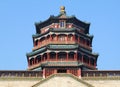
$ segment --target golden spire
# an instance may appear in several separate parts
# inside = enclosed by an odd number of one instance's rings
[[[66,14],[65,10],[65,6],[61,6],[60,9],[60,13],[62,14]]]

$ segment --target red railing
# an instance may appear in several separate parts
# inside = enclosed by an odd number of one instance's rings
[[[75,44],[76,43],[83,47],[84,47],[90,50],[93,49],[91,47],[86,45],[87,44],[83,44],[77,41],[49,41],[48,39],[48,41],[40,43],[32,49],[34,50],[38,49],[46,45],[51,44]]]

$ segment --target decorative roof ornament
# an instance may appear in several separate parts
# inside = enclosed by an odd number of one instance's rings
[[[60,13],[62,14],[66,14],[65,7],[66,6],[61,6],[60,9]]]

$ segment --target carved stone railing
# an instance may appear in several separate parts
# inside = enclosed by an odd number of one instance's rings
[[[81,73],[81,77],[84,79],[92,79],[90,78],[95,79],[119,79],[120,81],[120,70],[91,70],[89,71],[82,71]]]
[[[30,77],[32,78],[33,77],[42,77],[42,71],[26,71],[28,70],[24,71],[20,70],[22,71],[17,71],[13,70],[15,71],[7,70],[8,71],[1,70],[0,73],[0,78],[9,78],[7,77],[12,78],[21,77],[19,78],[23,77],[27,77],[25,78]]]

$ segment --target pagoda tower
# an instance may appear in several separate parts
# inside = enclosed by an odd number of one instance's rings
[[[33,42],[34,46],[31,53],[27,53],[28,69],[28,70],[37,71],[42,71],[44,77],[46,77],[52,74],[57,73],[70,73],[76,76],[80,77],[81,75],[81,71],[84,70],[96,70],[98,54],[92,53],[92,42],[93,36],[89,34],[89,30],[90,24],[77,19],[75,16],[67,16],[66,14],[65,7],[63,6],[61,6],[60,10],[60,14],[57,16],[50,16],[47,20],[35,24],[36,30],[36,34],[32,36],[33,38]]]

